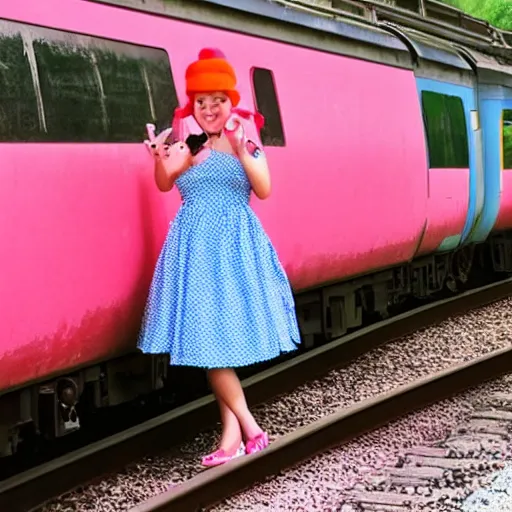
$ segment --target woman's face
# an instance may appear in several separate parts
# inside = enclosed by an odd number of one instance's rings
[[[194,102],[194,117],[204,132],[210,134],[220,132],[224,126],[231,113],[232,103],[228,96],[222,92],[217,91],[209,93],[199,93],[195,95]]]

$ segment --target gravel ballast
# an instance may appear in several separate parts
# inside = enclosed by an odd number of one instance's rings
[[[308,383],[287,394],[254,408],[255,417],[273,440],[340,409],[448,367],[509,345],[512,334],[512,299],[506,299],[441,323],[387,344],[360,357],[344,368],[330,372],[324,377]],[[197,435],[196,439],[157,457],[146,458],[118,473],[64,495],[40,508],[37,512],[64,511],[122,511],[201,472],[200,457],[214,448],[217,432],[207,431]],[[310,469],[313,486],[303,487],[304,478],[295,473],[296,482],[285,485],[286,477],[281,476],[274,479],[298,493],[293,497],[285,498],[278,486],[269,483],[258,486],[254,492],[259,498],[234,498],[216,510],[279,510],[273,507],[292,506],[281,510],[303,510],[294,506],[307,507],[304,500],[318,487],[322,496],[339,496],[345,486],[354,484],[367,467],[369,472],[377,463],[387,464],[394,449],[399,450],[398,439],[376,452],[352,448],[353,452],[340,460],[332,451],[324,455],[327,473],[320,475],[317,469]],[[440,436],[444,430],[467,411],[468,406],[456,407],[452,413],[439,409],[439,420],[435,415],[420,427],[412,424],[420,433],[413,443],[423,442],[423,435]],[[367,447],[374,446],[374,439],[366,436]],[[331,498],[314,498],[320,503],[327,503]],[[386,427],[379,430],[381,436],[386,435]],[[244,504],[246,499],[252,502],[248,509]],[[327,487],[333,487],[332,493],[327,493]],[[285,500],[281,506],[277,500]],[[400,421],[413,421],[406,418]]]

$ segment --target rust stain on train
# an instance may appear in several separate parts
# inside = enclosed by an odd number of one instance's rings
[[[143,301],[139,298],[104,308],[99,308],[85,313],[79,325],[72,326],[63,321],[54,333],[34,339],[15,351],[4,353],[0,360],[0,392],[5,392],[10,388],[36,380],[50,378],[54,375],[92,364],[134,350],[136,346],[136,339],[143,311]]]
[[[370,274],[375,271],[405,263],[411,260],[414,255],[414,251],[418,241],[416,237],[403,242],[385,245],[380,248],[361,253],[319,254],[305,262],[292,263],[284,266],[296,293],[306,289],[323,285],[327,283],[348,280],[359,275]]]

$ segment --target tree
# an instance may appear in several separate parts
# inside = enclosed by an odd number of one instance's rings
[[[468,13],[468,14],[477,18],[483,19],[495,26],[503,29],[512,31],[512,2],[509,0],[441,0],[443,1]]]

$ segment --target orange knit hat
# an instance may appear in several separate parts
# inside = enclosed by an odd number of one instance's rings
[[[240,102],[240,95],[236,89],[236,75],[233,68],[226,59],[224,54],[218,49],[205,48],[201,50],[197,61],[189,65],[186,71],[186,92],[192,102],[194,93],[221,91],[228,95],[234,108]]]

